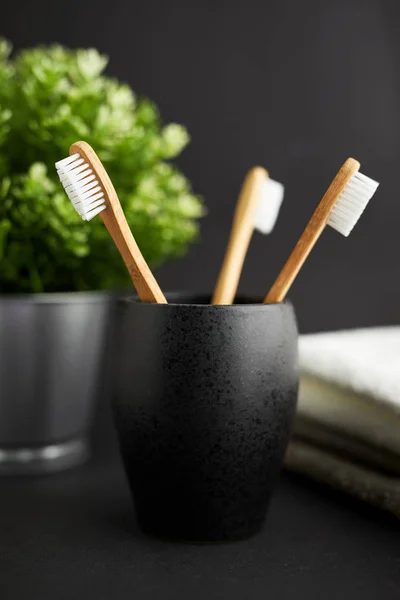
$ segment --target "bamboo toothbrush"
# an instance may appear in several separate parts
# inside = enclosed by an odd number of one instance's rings
[[[357,160],[350,158],[345,162],[332,182],[310,220],[307,226],[275,282],[264,300],[264,303],[278,303],[284,300],[292,284],[312,249],[322,233],[326,225],[330,225],[340,233],[347,237],[359,219],[369,201],[380,184],[359,172],[360,164]]]
[[[242,268],[254,229],[258,229],[261,233],[268,234],[273,230],[283,198],[284,189],[282,184],[270,179],[267,171],[261,167],[254,167],[247,175],[243,184],[235,211],[231,232],[224,260],[212,300],[212,304],[233,304]]]
[[[86,142],[80,141],[73,144],[70,148],[70,156],[56,163],[56,166],[60,180],[75,209],[82,218],[88,221],[99,214],[116,245],[124,261],[140,299],[145,302],[166,303],[166,299],[156,281],[138,247],[127,222],[114,187],[105,169],[93,149]]]

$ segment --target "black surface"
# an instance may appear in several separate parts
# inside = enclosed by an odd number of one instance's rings
[[[143,530],[163,538],[206,542],[250,537],[262,526],[273,488],[282,465],[296,408],[298,383],[297,358],[297,330],[293,308],[290,304],[239,304],[232,306],[210,306],[208,296],[184,296],[174,298],[175,303],[156,305],[124,299],[119,303],[116,351],[116,388],[113,405],[125,466],[134,496],[139,522]]]
[[[137,600],[188,599],[195,600],[212,599],[326,599],[398,600],[400,587],[400,527],[398,522],[361,504],[349,501],[345,497],[328,493],[301,480],[284,475],[273,499],[264,532],[248,541],[209,545],[191,545],[160,541],[140,534],[132,507],[129,489],[117,453],[115,436],[110,426],[110,411],[104,406],[96,427],[94,458],[90,464],[63,474],[35,479],[0,479],[0,600],[69,600],[73,599],[100,600],[133,598]]]
[[[225,249],[235,202],[247,168],[259,163],[270,170],[271,176],[286,185],[285,199],[277,226],[269,238],[256,233],[251,245],[240,285],[242,292],[259,295],[266,294],[320,198],[343,161],[350,155],[360,160],[362,172],[382,183],[362,218],[347,240],[328,227],[290,293],[298,314],[301,331],[376,324],[390,324],[399,322],[400,278],[398,274],[400,204],[398,200],[398,166],[400,158],[400,4],[398,0],[69,0],[67,4],[51,0],[2,2],[0,31],[15,42],[16,48],[41,43],[58,42],[75,47],[94,45],[111,57],[108,73],[130,83],[136,92],[151,97],[159,106],[163,119],[185,123],[193,139],[178,162],[206,201],[210,213],[202,224],[202,240],[184,260],[167,264],[157,272],[163,290],[182,289],[211,292],[216,281]]]

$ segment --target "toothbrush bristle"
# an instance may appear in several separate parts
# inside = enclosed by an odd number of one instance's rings
[[[59,178],[65,190],[75,209],[82,218],[88,221],[98,214],[106,208],[106,199],[102,188],[90,166],[78,153],[59,161],[55,164]]]
[[[269,178],[265,182],[262,197],[258,205],[256,212],[254,227],[265,235],[271,233],[275,225],[284,196],[284,186],[280,183]]]
[[[359,172],[352,176],[337,200],[326,223],[338,231],[338,232],[347,237],[353,229],[370,200],[378,187],[379,183],[366,176]]]

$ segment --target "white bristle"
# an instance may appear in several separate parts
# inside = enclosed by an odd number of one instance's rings
[[[357,171],[351,178],[345,187],[342,193],[337,200],[335,204],[326,223],[338,231],[338,232],[347,237],[353,229],[370,200],[378,187],[379,183],[364,175]]]
[[[57,170],[61,168],[63,168],[67,166],[71,163],[75,161],[76,159],[80,158],[80,156],[77,152],[76,154],[70,156],[55,163],[55,166]]]
[[[262,197],[257,208],[256,212],[254,225],[257,230],[264,234],[270,234],[275,225],[283,199],[284,193],[284,186],[280,183],[269,178],[265,182]]]
[[[64,188],[75,209],[82,218],[89,221],[100,212],[106,208],[106,201],[103,190],[93,171],[88,163],[77,153],[67,158],[57,162],[56,166],[60,181]]]

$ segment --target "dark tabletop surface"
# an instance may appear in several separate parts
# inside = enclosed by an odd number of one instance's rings
[[[120,462],[108,410],[104,407],[99,411],[94,434],[94,456],[87,465],[56,475],[37,478],[0,478],[0,600],[25,600],[119,599],[131,597],[137,600],[227,598],[275,599],[298,598],[357,599],[400,599],[400,526],[397,521],[346,497],[330,493],[300,479],[284,474],[274,497],[263,533],[247,541],[226,544],[194,545],[161,541],[144,536],[138,529],[127,485]]]

